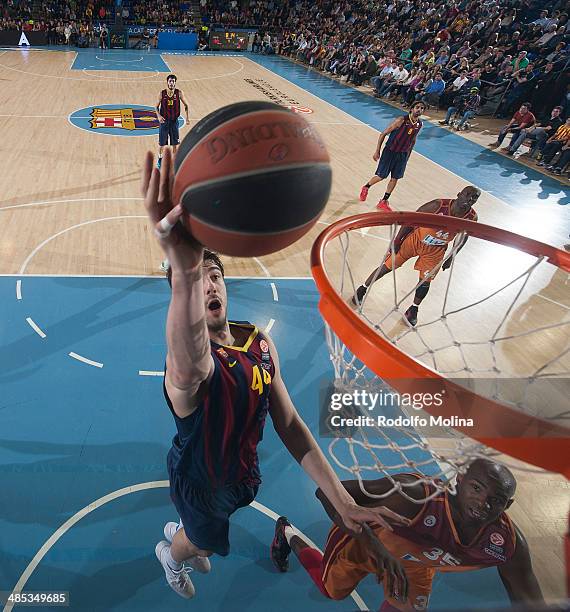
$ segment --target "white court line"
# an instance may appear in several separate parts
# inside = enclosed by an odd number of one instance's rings
[[[156,83],[162,82],[162,79],[154,80],[147,80],[150,78],[162,74],[158,71],[154,70],[154,74],[144,78],[134,79],[124,79],[111,77],[85,78],[79,78],[68,76],[53,75],[42,73],[36,73],[16,68],[0,63],[0,67],[5,69],[23,74],[42,78],[52,78],[66,80],[97,82],[101,83],[102,78],[109,83],[123,83],[127,82],[136,83],[140,85],[149,85],[156,86]],[[228,58],[236,63],[241,67],[234,71],[218,75],[203,77],[192,79],[178,79],[178,83],[199,81],[230,77],[244,70],[244,65],[233,57]],[[18,49],[7,49],[0,56],[9,51]],[[58,53],[67,53],[67,51],[52,51]],[[84,68],[82,71],[88,74]],[[124,73],[129,71],[120,71]],[[98,75],[89,75],[93,77]],[[194,54],[192,57],[196,57]]]
[[[151,371],[139,370],[138,374],[141,376],[161,377],[164,376],[164,371]]]
[[[78,52],[73,52],[73,58],[70,64],[69,69],[70,70],[74,69],[73,68],[73,63],[74,65],[76,58],[77,60]]]
[[[258,265],[262,270],[266,277],[271,278],[271,275],[269,271],[259,258],[255,257],[253,257],[253,259]]]
[[[273,298],[276,302],[279,300],[278,295],[277,288],[274,282],[272,282],[270,283],[272,290],[273,294]]]
[[[80,355],[74,352],[69,352],[69,356],[77,360],[92,366],[100,368],[103,368],[104,363],[94,361]]]
[[[163,53],[159,53],[159,56],[162,61],[163,61],[170,73],[172,73],[173,72],[169,65],[166,61],[163,56]]]
[[[535,295],[543,299],[567,310],[570,310],[570,306],[564,304],[540,294],[541,293],[536,293]]]
[[[31,318],[32,317],[27,317],[26,320],[28,323],[37,334],[44,340],[47,336]]]
[[[58,542],[61,537],[83,518],[95,510],[112,501],[129,494],[151,489],[166,488],[170,486],[168,480],[141,483],[122,488],[103,496],[81,509],[66,521],[47,539],[34,556],[19,578],[12,591],[18,593],[22,591],[34,571],[52,547]],[[249,506],[273,520],[277,520],[280,515],[266,506],[253,500]],[[351,595],[361,611],[369,610],[355,590]],[[306,542],[321,552],[313,541],[297,528],[295,528]],[[8,602],[2,612],[11,612],[14,606],[13,602]]]
[[[106,70],[102,70],[98,68],[95,67],[91,68],[83,68],[82,71],[89,76],[98,77],[94,80],[101,79],[111,81],[116,81],[117,79],[113,76],[99,75],[95,73],[100,72],[107,72]],[[158,71],[154,70],[149,74],[136,78],[122,79],[123,82],[135,82],[142,81],[148,79],[153,78],[160,74]],[[143,73],[148,71],[142,71],[114,70],[117,72],[126,72]]]
[[[131,60],[116,60],[112,59],[102,58],[97,55],[94,58],[102,62],[119,63],[131,63],[143,61],[143,56],[137,59]]]
[[[24,262],[21,267],[19,273],[23,274],[33,257],[47,244],[52,240],[74,229],[99,222],[121,219],[143,219],[147,220],[148,216],[136,215],[119,215],[121,216],[108,217],[90,220],[66,228],[49,237],[33,249]]]
[[[60,204],[65,204],[81,202],[119,201],[141,201],[144,199],[140,197],[110,197],[106,198],[84,198],[40,201],[30,203],[13,205],[2,207],[0,207],[0,212],[4,210],[24,208],[43,205]]]
[[[22,300],[21,287],[21,279],[18,279],[16,283],[16,294],[17,300]]]
[[[271,318],[265,329],[265,333],[269,333],[273,327],[275,320],[272,318]]]

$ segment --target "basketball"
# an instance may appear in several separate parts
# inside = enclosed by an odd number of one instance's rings
[[[213,112],[197,123],[181,143],[175,159],[174,204],[182,202],[185,212],[182,221],[195,238],[206,247],[229,256],[248,257],[261,256],[281,250],[298,240],[314,226],[324,209],[330,193],[332,176],[328,153],[317,131],[300,115],[274,103],[259,101],[248,101],[229,105]]]

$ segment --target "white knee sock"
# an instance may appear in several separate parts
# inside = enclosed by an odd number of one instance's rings
[[[174,560],[171,553],[171,547],[169,546],[166,551],[166,560],[167,564],[171,570],[176,571],[178,571],[182,569],[182,563],[180,563]]]
[[[288,544],[290,544],[291,539],[294,535],[295,536],[301,537],[299,533],[294,527],[290,526],[285,526],[284,530],[284,534],[286,538]]]

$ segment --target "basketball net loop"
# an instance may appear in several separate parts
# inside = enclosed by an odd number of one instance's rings
[[[385,498],[396,491],[419,504],[426,500],[412,499],[405,491],[411,485],[394,480],[393,473],[413,471],[421,475],[419,482],[431,485],[428,500],[443,490],[455,493],[454,476],[464,471],[475,458],[491,457],[513,467],[514,462],[500,454],[505,453],[540,467],[570,475],[570,458],[567,451],[569,411],[567,407],[570,347],[567,342],[522,377],[506,369],[501,351],[519,351],[515,341],[535,335],[548,334],[570,326],[570,321],[559,321],[521,330],[503,331],[508,323],[516,326],[521,322],[513,319],[513,312],[530,290],[535,273],[549,263],[570,272],[570,255],[544,244],[492,227],[458,218],[420,213],[369,213],[341,220],[328,227],[316,241],[311,255],[313,274],[321,295],[320,309],[326,321],[325,332],[335,379],[335,388],[341,391],[387,387],[386,380],[401,393],[404,378],[441,380],[451,391],[463,383],[446,380],[448,376],[464,376],[467,381],[458,398],[472,404],[474,414],[497,422],[496,435],[474,439],[452,427],[440,428],[444,435],[426,437],[412,427],[357,427],[345,437],[336,437],[329,445],[329,454],[336,465],[357,479],[362,492],[374,498]],[[401,227],[410,226],[450,230],[456,233],[450,252],[408,291],[401,292],[400,268],[392,265],[392,304],[380,311],[370,296],[374,285],[374,295],[388,295],[375,282],[379,276],[379,265],[365,294],[354,313],[345,303],[355,295],[363,274],[364,257],[350,258],[368,240],[382,238],[354,230],[386,226],[389,241],[382,262],[390,255],[392,263],[396,261],[395,239]],[[456,255],[468,236],[516,248],[533,257],[533,261],[511,279],[467,304],[451,305],[452,284],[457,285]],[[422,283],[433,280],[445,262],[450,260],[448,275],[436,316],[412,326],[405,318],[401,308]],[[477,332],[476,326],[462,325],[461,315],[482,309],[490,325],[483,338],[463,338],[464,331]],[[557,378],[563,391],[554,397],[563,401],[533,403],[533,383],[553,385]],[[381,496],[366,492],[363,475],[366,471],[379,474],[392,482],[392,488]],[[522,423],[522,431],[537,432],[525,438],[500,436],[505,426],[516,431]],[[517,376],[515,387],[520,397],[507,397],[505,379]],[[332,257],[339,253],[343,264],[329,270],[324,260],[327,253]],[[470,352],[474,347],[490,364],[471,363]],[[396,317],[403,328],[396,332],[387,328],[390,320]],[[503,299],[500,313],[492,301],[498,295]],[[483,374],[489,382],[483,396],[480,390]],[[517,469],[537,470],[532,467],[517,465]],[[436,300],[432,291],[425,300]]]

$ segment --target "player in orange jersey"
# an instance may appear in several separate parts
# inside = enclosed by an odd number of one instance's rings
[[[435,277],[444,258],[448,244],[455,238],[456,233],[442,229],[438,230],[430,228],[403,226],[398,233],[394,241],[395,258],[393,264],[391,252],[386,258],[381,266],[373,271],[366,280],[364,284],[358,287],[351,301],[354,307],[361,303],[372,284],[412,257],[418,257],[414,266],[419,271],[421,284],[417,287],[413,303],[404,314],[412,326],[416,325],[419,306],[428,293],[431,282]],[[422,212],[464,218],[470,220],[477,221],[477,215],[472,207],[481,194],[480,190],[473,186],[467,186],[453,199],[439,199],[433,200],[419,207],[417,212]],[[447,259],[441,267],[445,270],[451,266],[451,259]],[[460,250],[465,244],[467,237],[465,237],[456,252]]]
[[[287,571],[289,554],[292,550],[325,597],[337,600],[346,598],[368,574],[374,574],[383,585],[385,598],[380,612],[427,610],[435,572],[460,572],[496,566],[511,601],[538,606],[544,599],[534,573],[526,539],[504,511],[512,504],[517,481],[506,467],[486,459],[477,459],[469,467],[466,473],[457,477],[457,493],[436,492],[435,486],[420,482],[420,474],[401,474],[393,476],[394,480],[407,485],[405,491],[411,500],[396,491],[383,499],[385,507],[412,521],[408,526],[394,524],[391,531],[373,524],[369,525],[358,536],[346,529],[322,491],[317,490],[317,496],[335,525],[330,530],[324,554],[311,547],[283,516],[278,519],[271,549],[272,560],[280,571]],[[378,504],[378,500],[363,492],[357,479],[342,483],[358,505]],[[382,495],[393,489],[393,483],[387,478],[362,482],[369,495]]]

